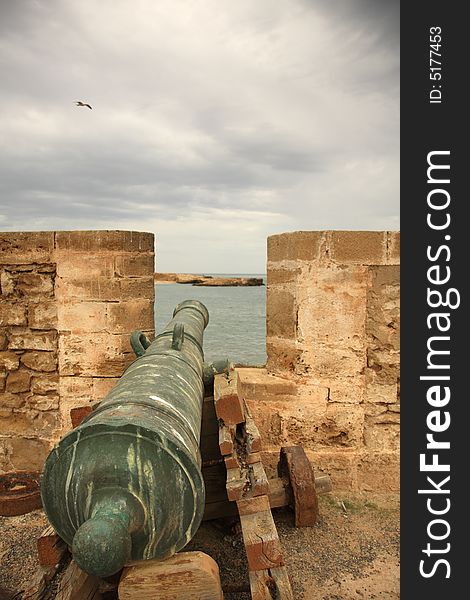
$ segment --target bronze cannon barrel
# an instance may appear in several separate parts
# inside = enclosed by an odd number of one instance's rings
[[[72,549],[73,557],[81,568],[91,574],[105,576],[115,573],[129,561],[168,557],[184,547],[194,535],[201,521],[204,509],[205,491],[201,470],[199,443],[204,386],[203,379],[203,333],[209,319],[207,308],[196,300],[187,300],[176,307],[172,319],[165,329],[126,370],[117,384],[90,415],[56,445],[47,458],[41,482],[41,494],[45,511],[53,527]]]

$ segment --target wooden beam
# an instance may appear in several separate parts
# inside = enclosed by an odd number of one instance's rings
[[[236,425],[243,422],[245,419],[243,403],[239,399],[237,391],[237,378],[235,372],[230,372],[228,375],[224,374],[216,374],[214,378],[214,402],[217,418],[222,420],[227,425]]]
[[[76,563],[72,560],[63,575],[56,595],[54,600],[102,600],[102,596],[99,590],[100,579],[90,575],[81,570]]]
[[[210,556],[198,551],[192,552],[181,552],[163,561],[152,560],[146,561],[127,567],[123,571],[119,585],[119,600],[176,600],[223,600],[223,595],[217,563]]]
[[[37,548],[39,564],[43,566],[53,566],[58,564],[64,554],[68,551],[66,543],[58,536],[52,526],[48,526],[37,540]]]

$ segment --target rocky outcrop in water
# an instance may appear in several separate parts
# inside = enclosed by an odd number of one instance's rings
[[[259,286],[264,285],[262,278],[248,277],[250,278],[240,277],[216,277],[203,275],[187,274],[165,273],[154,273],[154,279],[155,283],[172,283],[189,284],[197,286],[219,287],[228,286]]]

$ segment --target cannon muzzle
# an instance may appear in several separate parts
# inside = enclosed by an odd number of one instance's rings
[[[128,367],[117,384],[88,417],[57,444],[47,458],[41,483],[41,493],[44,509],[53,527],[72,549],[73,557],[82,569],[93,575],[106,576],[114,574],[130,561],[155,558],[162,559],[174,554],[190,541],[200,524],[204,510],[205,492],[201,469],[199,443],[204,385],[203,333],[209,319],[207,308],[197,300],[187,300],[176,307],[172,319],[163,332],[149,345],[143,346],[141,355]]]

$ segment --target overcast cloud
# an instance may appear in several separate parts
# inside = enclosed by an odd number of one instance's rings
[[[399,229],[399,49],[398,0],[195,0],[0,0],[0,230],[82,229],[126,229],[155,232],[158,271],[264,273],[267,235],[284,231],[330,229]],[[75,99],[91,103],[93,110],[74,106]]]

